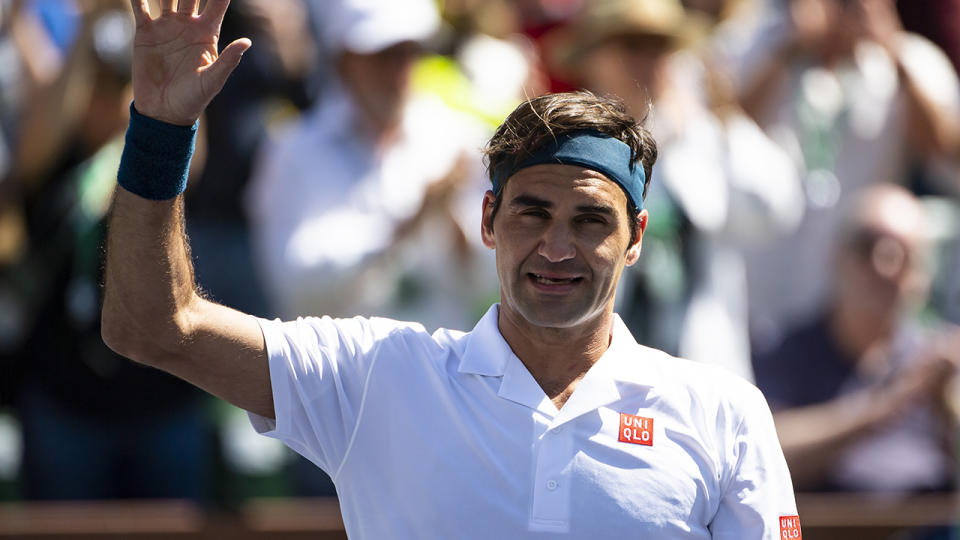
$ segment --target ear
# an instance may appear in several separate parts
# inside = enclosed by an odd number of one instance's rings
[[[489,190],[484,194],[483,203],[481,225],[481,235],[483,244],[490,249],[495,249],[496,245],[493,227],[493,211],[496,198],[493,192]]]
[[[642,240],[648,221],[648,211],[644,209],[638,213],[636,217],[638,221],[637,233],[636,237],[632,239],[631,245],[628,249],[625,264],[628,266],[635,264],[639,258],[640,252],[641,252]]]

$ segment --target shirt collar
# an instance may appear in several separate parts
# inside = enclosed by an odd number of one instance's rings
[[[609,368],[610,376],[619,383],[623,383],[649,387],[657,386],[661,379],[657,363],[652,360],[652,356],[659,353],[639,344],[620,317],[614,314],[611,344],[598,363],[611,360],[604,365]]]
[[[614,314],[611,344],[598,362],[592,366],[560,413],[559,421],[571,419],[621,397],[635,387],[654,387],[660,382],[661,376],[656,362],[652,360],[652,351],[638,344],[619,316]],[[464,373],[503,378],[499,395],[538,410],[552,408],[552,403],[546,408],[544,402],[550,403],[503,337],[498,328],[499,304],[494,304],[481,319],[470,334],[458,371]],[[558,412],[554,407],[552,417]]]
[[[472,330],[469,336],[458,370],[459,372],[487,376],[502,376],[505,372],[508,359],[514,354],[500,332],[498,326],[499,304],[493,304]]]

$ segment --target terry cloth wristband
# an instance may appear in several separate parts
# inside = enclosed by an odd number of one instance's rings
[[[184,191],[186,187],[190,163],[194,151],[198,121],[191,126],[180,126],[156,120],[140,114],[131,102],[130,109],[130,119],[118,173],[118,184],[128,191],[151,200],[163,200],[172,199]]]
[[[494,191],[498,193],[507,179],[521,169],[540,164],[559,164],[578,165],[603,174],[621,187],[638,210],[643,209],[643,195],[645,180],[644,168],[631,160],[631,149],[627,144],[615,138],[596,131],[580,131],[564,135],[536,150],[531,156],[514,166],[509,163],[504,163],[493,172],[492,179]]]

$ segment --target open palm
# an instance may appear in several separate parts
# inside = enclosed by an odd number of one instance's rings
[[[219,92],[229,75],[238,64],[243,53],[251,44],[246,37],[232,42],[218,56],[218,41],[221,22],[230,0],[208,0],[203,13],[197,14],[198,0],[161,0],[161,14],[153,19],[149,13],[148,0],[131,0],[136,26],[132,71],[135,106],[141,114],[173,124],[190,125],[196,120],[213,97]]]

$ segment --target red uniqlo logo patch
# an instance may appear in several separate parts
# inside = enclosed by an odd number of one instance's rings
[[[796,514],[792,516],[782,516],[779,518],[780,522],[780,538],[784,540],[802,540],[799,518]]]
[[[620,413],[619,441],[649,446],[653,445],[653,419],[644,417]]]

